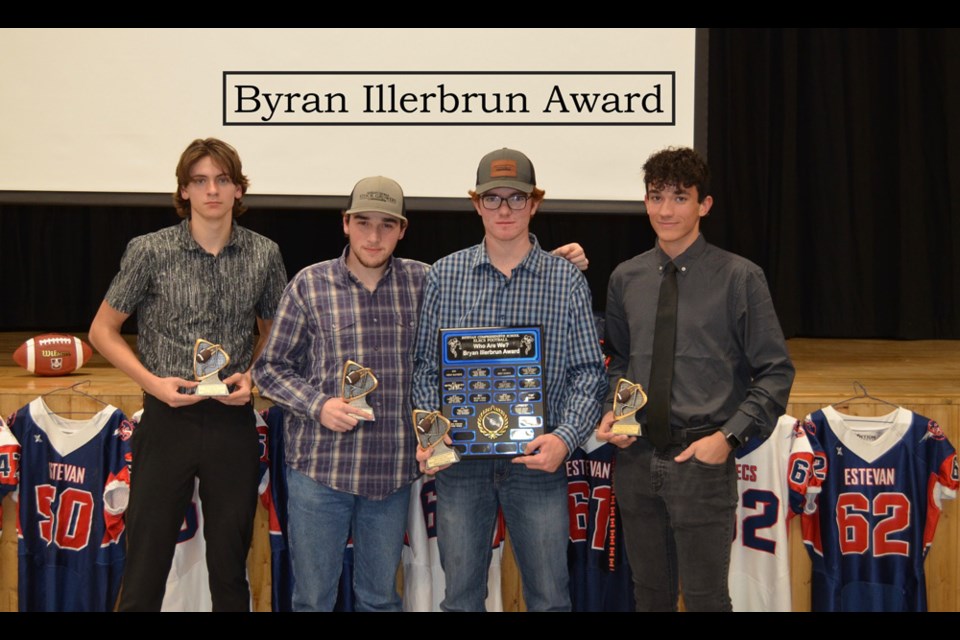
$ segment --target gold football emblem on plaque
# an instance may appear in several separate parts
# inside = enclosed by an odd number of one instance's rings
[[[506,413],[500,408],[496,406],[490,406],[479,413],[477,420],[477,428],[483,435],[492,440],[499,438],[507,429],[509,425],[509,419]]]

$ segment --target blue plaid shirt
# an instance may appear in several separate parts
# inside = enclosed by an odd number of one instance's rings
[[[547,408],[545,430],[561,438],[570,453],[584,441],[599,422],[602,401],[607,389],[606,373],[593,318],[589,285],[581,273],[567,261],[541,250],[535,236],[530,235],[532,249],[507,278],[491,263],[483,243],[443,258],[432,267],[426,278],[414,357],[413,404],[417,409],[434,410],[439,408],[438,357],[438,329],[443,328],[541,325],[542,329]]]
[[[346,265],[347,248],[340,258],[315,264],[299,272],[284,291],[268,341],[253,370],[253,378],[263,394],[288,410],[285,422],[285,463],[322,484],[336,490],[375,499],[382,498],[411,483],[419,474],[415,459],[416,437],[413,431],[410,398],[411,358],[422,284],[427,264],[393,257],[374,292],[368,291]],[[319,424],[321,406],[332,397],[339,397],[344,364],[349,359],[371,368],[379,381],[378,387],[366,397],[377,418],[348,432],[334,432]]]

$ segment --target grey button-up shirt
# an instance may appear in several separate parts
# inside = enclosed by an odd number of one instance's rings
[[[784,410],[795,374],[762,270],[752,262],[711,245],[700,235],[694,243],[673,261],[678,270],[678,300],[676,349],[671,401],[671,424],[672,428],[725,427],[742,442],[759,431],[769,433]],[[607,300],[605,349],[612,358],[608,370],[610,386],[606,409],[612,407],[612,393],[620,376],[649,388],[654,330],[663,267],[670,259],[658,246],[619,265],[610,277]],[[640,411],[637,420],[645,421],[644,409]]]

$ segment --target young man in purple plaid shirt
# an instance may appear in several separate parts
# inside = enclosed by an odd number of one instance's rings
[[[436,475],[439,552],[447,580],[442,610],[483,611],[491,540],[498,505],[502,507],[521,574],[528,610],[569,610],[567,482],[563,462],[589,435],[600,419],[601,404],[608,385],[592,313],[591,295],[585,278],[572,265],[543,251],[529,229],[545,193],[537,188],[533,165],[524,154],[507,148],[488,153],[478,166],[476,188],[470,195],[486,229],[482,243],[439,260],[427,275],[414,359],[413,401],[417,409],[439,409],[437,338],[439,328],[540,326],[543,335],[545,406],[545,433],[527,442],[523,456],[503,459],[464,459]],[[420,448],[416,454],[422,465],[431,453]]]
[[[401,602],[395,588],[395,576],[402,549],[410,485],[418,475],[409,393],[412,363],[406,354],[412,350],[422,283],[428,265],[391,255],[408,227],[401,186],[387,177],[371,177],[357,182],[341,224],[350,243],[339,258],[312,265],[299,272],[284,292],[267,344],[252,373],[262,393],[287,409],[285,426],[290,553],[294,576],[293,610],[333,610],[345,544],[352,530],[355,559],[355,601],[357,610],[400,610]],[[340,396],[345,361],[352,360],[372,370],[380,385],[366,397],[374,416],[350,406]]]

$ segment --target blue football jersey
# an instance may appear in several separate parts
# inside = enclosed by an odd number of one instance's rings
[[[259,412],[267,429],[265,435],[261,430],[262,462],[265,458],[268,468],[269,487],[267,491],[261,492],[261,501],[269,515],[269,529],[271,553],[271,570],[272,578],[271,607],[274,612],[292,612],[292,578],[289,554],[286,542],[287,536],[287,490],[283,459],[284,440],[283,433],[283,412],[278,406]]]
[[[16,490],[15,498],[18,502],[19,606],[20,611],[109,611],[114,608],[124,568],[125,548],[123,515],[128,503],[131,453],[129,442],[134,427],[119,410],[109,405],[87,421],[66,419],[49,410],[42,398],[37,398],[8,419],[8,426],[19,447],[17,481],[0,481],[0,495]],[[8,441],[3,457],[9,461],[12,457]]]
[[[958,481],[956,452],[936,422],[902,408],[882,417],[860,417],[841,414],[830,406],[808,416],[803,425],[811,439],[816,441],[814,471],[820,482],[820,493],[808,501],[803,518],[803,537],[813,562],[812,603],[813,611],[926,611],[924,559],[933,539],[941,510],[941,500],[955,497]]]
[[[272,578],[271,609],[275,612],[292,612],[293,574],[287,541],[287,502],[288,496],[285,469],[284,442],[284,413],[280,406],[275,406],[259,412],[258,427],[261,444],[261,464],[266,482],[260,489],[261,504],[268,510],[271,556],[271,574]],[[345,548],[338,594],[333,611],[354,611],[353,574],[353,542],[349,540]]]
[[[570,519],[570,532],[568,548],[568,561],[572,610],[577,611],[631,611],[635,609],[632,576],[627,560],[616,499],[611,481],[617,447],[610,444],[604,444],[588,452],[578,447],[566,462],[568,486],[568,511]]]

